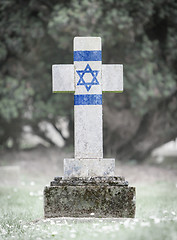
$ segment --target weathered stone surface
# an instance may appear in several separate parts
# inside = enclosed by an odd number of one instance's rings
[[[122,177],[100,177],[82,178],[73,177],[75,178],[68,178],[56,177],[55,176],[54,181],[52,181],[50,185],[53,186],[81,186],[94,185],[115,186],[115,185],[122,186],[128,185],[128,182]]]
[[[123,92],[123,65],[119,64],[102,64],[102,91],[105,92]]]
[[[75,138],[75,159],[88,159],[103,158],[103,147],[102,114],[102,104],[92,100],[100,97],[102,102],[102,91],[101,68],[102,64],[101,57],[99,60],[99,53],[101,54],[101,37],[74,37],[74,63],[75,77],[74,116]],[[96,60],[89,57],[89,52],[93,53],[93,48],[97,56],[98,53],[98,59]],[[81,101],[77,101],[78,98]]]
[[[126,182],[124,177],[118,177],[112,176],[110,177],[99,177],[81,178],[73,177],[75,178],[68,178],[56,177],[55,176],[54,181],[53,180],[50,184],[50,186],[86,186],[90,185],[103,186],[128,186],[128,182],[127,181]]]
[[[103,176],[114,176],[115,163],[115,159],[64,159],[64,175],[66,178],[71,177],[69,178],[78,177],[84,177]]]
[[[46,186],[44,190],[44,211],[45,217],[92,217],[100,217],[133,218],[135,215],[135,188],[126,186],[129,184],[120,177],[114,177],[106,179],[107,178],[99,178],[85,179],[78,179],[80,178],[66,180],[61,178],[55,178],[55,181],[51,183],[51,185],[55,182],[59,185],[57,186]],[[122,182],[122,186],[118,185]]]
[[[102,65],[101,37],[74,37],[74,65],[53,65],[53,91],[67,91],[74,92],[74,110],[75,148],[74,159],[64,159],[64,178],[57,177],[51,182],[51,186],[45,187],[44,194],[44,209],[45,217],[101,217],[132,218],[135,214],[135,187],[128,187],[128,183],[123,177],[114,177],[115,159],[103,159],[103,141],[102,118],[102,92],[112,91],[119,92],[123,91],[123,65]]]
[[[57,91],[64,92],[74,92],[75,88],[74,87],[74,65],[66,64],[61,64],[57,65],[53,65],[52,68],[52,77],[53,81],[52,84],[52,88],[53,92],[59,92]]]
[[[65,159],[64,164],[64,177],[81,177],[104,176],[109,176],[114,175],[114,159],[103,159],[103,134],[102,111],[102,92],[123,92],[123,65],[117,64],[110,64],[108,65],[102,64],[102,56],[101,37],[74,37],[74,64],[53,65],[52,69],[53,89],[54,92],[74,92],[74,139],[75,146],[74,147],[74,159]]]

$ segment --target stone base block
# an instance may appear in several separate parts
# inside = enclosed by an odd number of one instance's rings
[[[77,177],[84,177],[103,176],[114,176],[115,163],[115,159],[64,159],[64,175],[66,178]]]
[[[87,179],[75,178],[69,179],[55,178],[55,181],[51,181],[51,186],[46,186],[44,190],[44,214],[46,218],[63,217],[83,217],[122,218],[133,218],[135,215],[135,187],[129,187],[127,182],[121,177],[109,177],[105,178],[101,177],[95,177]]]

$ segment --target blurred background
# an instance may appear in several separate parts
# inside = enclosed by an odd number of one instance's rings
[[[3,239],[55,239],[83,239],[92,239],[98,228],[98,237],[93,239],[115,239],[119,236],[123,239],[131,239],[134,233],[134,239],[165,239],[176,239],[177,233],[177,211],[176,207],[177,191],[177,56],[177,0],[171,0],[67,0],[0,0],[0,207],[0,234]],[[49,184],[53,177],[63,175],[63,159],[73,157],[73,139],[74,124],[73,114],[74,98],[73,93],[52,93],[52,79],[51,68],[52,64],[73,64],[73,40],[74,36],[98,36],[102,37],[103,63],[124,64],[124,92],[120,94],[112,93],[105,93],[103,97],[104,149],[104,157],[116,158],[116,175],[123,176],[136,188],[136,225],[130,226],[125,221],[125,229],[121,226],[114,229],[88,225],[88,232],[83,225],[79,227],[69,225],[65,227],[56,228],[55,224],[48,227],[44,225],[40,227],[36,219],[43,219],[43,191],[45,184]]]
[[[46,149],[56,146],[57,151],[63,150],[73,154],[73,132],[74,128],[73,121],[73,94],[52,94],[51,64],[73,64],[73,37],[78,36],[98,36],[102,37],[103,63],[118,63],[124,65],[124,90],[123,94],[108,93],[104,94],[103,120],[104,118],[104,156],[114,157],[119,160],[133,160],[137,162],[141,162],[148,158],[155,157],[157,161],[163,161],[164,157],[171,156],[177,160],[177,147],[175,141],[177,134],[177,36],[177,2],[173,0],[158,0],[146,1],[138,0],[134,1],[130,0],[74,0],[70,1],[46,0],[1,0],[0,5],[0,148],[1,156],[6,153],[14,151],[24,151],[35,148]],[[167,143],[165,147],[152,151]]]

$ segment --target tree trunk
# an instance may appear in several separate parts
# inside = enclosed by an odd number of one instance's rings
[[[121,116],[122,121],[116,129],[109,126],[106,127],[111,130],[110,135],[106,134],[105,138],[105,143],[108,144],[106,153],[113,152],[119,160],[124,160],[135,159],[138,161],[142,161],[146,159],[149,155],[153,149],[171,140],[176,138],[177,134],[177,126],[176,122],[177,118],[177,89],[173,94],[165,99],[159,103],[152,109],[145,114],[142,118],[134,116],[134,115],[129,109],[129,118],[127,121],[127,112],[124,110],[120,111],[118,115]],[[110,108],[106,108],[106,114],[110,116],[115,117],[115,113],[110,110]],[[134,126],[133,131],[130,123],[132,122]],[[111,151],[108,151],[110,147]],[[108,124],[108,121],[105,123]]]

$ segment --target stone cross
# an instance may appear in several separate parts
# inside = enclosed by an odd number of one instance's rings
[[[74,65],[53,65],[52,68],[53,90],[54,93],[63,92],[74,92],[74,126],[75,152],[74,159],[64,159],[64,178],[77,177],[114,176],[115,163],[115,159],[103,159],[103,137],[102,114],[102,92],[123,92],[123,65],[111,64],[108,65],[102,64],[101,37],[74,37]]]

